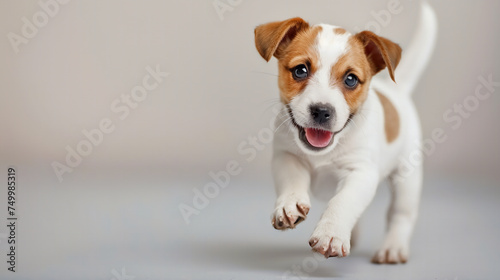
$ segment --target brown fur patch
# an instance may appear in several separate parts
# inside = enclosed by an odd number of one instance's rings
[[[292,18],[287,20],[268,23],[266,24],[260,25],[254,30],[256,47],[260,55],[268,62],[274,54],[278,59],[280,53],[291,41],[300,30],[309,28],[309,24],[300,18]]]
[[[390,100],[385,96],[379,92],[375,91],[382,105],[384,111],[385,129],[386,138],[388,143],[392,142],[398,137],[400,128],[400,122],[399,115],[396,109]]]
[[[402,50],[399,45],[383,37],[377,35],[369,31],[362,31],[353,37],[360,42],[364,47],[364,51],[368,59],[372,71],[372,75],[374,75],[383,69],[387,67],[392,80],[395,81],[394,72],[401,58]]]
[[[346,33],[347,31],[345,29],[341,28],[336,28],[333,30],[335,34],[340,35],[342,35]]]
[[[319,61],[319,56],[315,48],[315,45],[318,34],[322,29],[319,25],[314,27],[310,27],[300,30],[286,48],[280,51],[280,55],[278,63],[279,76],[278,83],[281,94],[281,99],[286,105],[290,102],[292,98],[301,93],[306,86],[308,81],[308,79],[301,81],[294,80],[291,71],[292,68],[298,65],[303,64],[307,65],[310,77],[314,74],[318,67]]]
[[[369,87],[369,82],[371,78],[371,72],[369,63],[365,55],[363,45],[353,37],[351,37],[348,42],[350,50],[339,58],[337,62],[332,66],[331,75],[331,83],[338,86],[342,91],[352,113],[356,113],[359,107],[366,99]],[[345,76],[352,73],[359,78],[359,83],[357,87],[352,90],[344,85],[344,80]]]

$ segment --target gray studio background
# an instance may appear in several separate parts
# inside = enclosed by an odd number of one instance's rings
[[[269,221],[274,198],[269,162],[271,153],[270,145],[264,143],[251,158],[237,150],[241,145],[248,147],[249,139],[269,128],[273,107],[278,101],[275,58],[266,64],[254,48],[253,30],[258,24],[300,16],[312,23],[331,23],[355,32],[375,23],[380,34],[398,42],[405,50],[413,34],[419,11],[419,1],[399,0],[398,13],[377,22],[377,14],[387,10],[392,0],[370,1],[72,1],[58,5],[58,11],[16,50],[8,39],[11,32],[22,36],[23,24],[42,9],[38,1],[4,1],[0,5],[0,176],[0,261],[6,253],[6,175],[8,165],[18,169],[18,273],[8,272],[6,262],[0,262],[0,279],[119,279],[124,272],[138,279],[199,278],[283,278],[291,267],[311,255],[306,242],[323,208],[322,203],[313,206],[310,219],[295,231],[275,232]],[[430,1],[438,16],[439,28],[435,52],[414,96],[421,118],[425,138],[430,138],[434,129],[443,129],[448,137],[425,160],[426,179],[420,224],[415,234],[413,259],[406,266],[376,267],[367,262],[382,237],[387,190],[383,187],[364,219],[367,230],[363,235],[359,249],[348,259],[323,261],[306,277],[365,277],[398,278],[419,272],[422,277],[444,279],[489,278],[498,273],[499,228],[500,132],[500,86],[457,124],[444,119],[443,114],[472,97],[482,77],[500,81],[500,35],[498,14],[500,1]],[[201,189],[212,180],[208,173],[224,170],[229,161],[237,161],[242,171],[187,225],[179,211],[179,205],[192,203],[195,188]],[[53,170],[53,162],[64,163],[68,147],[75,148],[85,137],[81,130],[95,130],[104,118],[110,119],[115,128],[60,181]],[[148,73],[148,67],[169,73],[123,120],[112,108],[112,104],[141,84]],[[213,3],[230,8],[219,15]]]

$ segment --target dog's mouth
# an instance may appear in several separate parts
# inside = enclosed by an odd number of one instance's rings
[[[293,125],[298,129],[299,138],[309,149],[317,151],[321,150],[331,145],[336,134],[342,131],[347,125],[351,121],[353,114],[350,115],[342,128],[336,132],[332,132],[327,130],[322,129],[313,127],[303,127],[297,124],[293,115],[291,108],[287,105],[288,112],[292,121]]]
[[[303,133],[300,133],[304,139],[307,143],[316,148],[324,148],[328,146],[332,141],[334,134],[333,132],[325,130],[314,128],[302,128]]]

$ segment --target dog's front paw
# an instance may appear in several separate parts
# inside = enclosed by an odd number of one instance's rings
[[[296,225],[305,220],[309,211],[310,207],[309,198],[300,198],[294,195],[291,195],[284,198],[278,199],[276,208],[272,216],[272,224],[274,228],[279,230],[283,230],[291,228],[295,228]]]
[[[409,255],[409,251],[408,246],[400,244],[387,244],[377,251],[372,259],[372,262],[378,264],[391,264],[406,263],[408,259]]]
[[[327,258],[332,257],[344,257],[350,254],[350,237],[346,236],[336,235],[333,230],[329,230],[324,227],[318,226],[312,235],[308,244],[312,247],[313,251],[317,252],[323,255]]]

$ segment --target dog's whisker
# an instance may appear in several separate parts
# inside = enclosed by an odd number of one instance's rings
[[[271,103],[272,104],[276,104],[280,103],[280,99],[278,98],[271,98],[264,100],[260,102],[261,106],[263,104],[267,104]]]
[[[279,102],[271,101],[266,102],[271,104],[267,105],[263,112],[263,114],[267,113],[270,110],[275,106],[280,103]]]
[[[293,117],[289,117],[282,122],[281,123],[275,130],[274,133],[276,133],[280,127],[284,124],[289,121],[291,122],[292,118]]]
[[[254,73],[266,75],[277,77],[279,76],[277,74],[264,72],[258,71],[251,71],[249,72]]]

